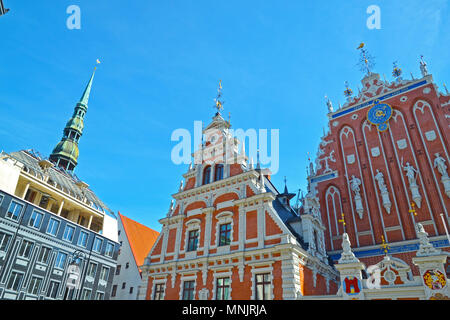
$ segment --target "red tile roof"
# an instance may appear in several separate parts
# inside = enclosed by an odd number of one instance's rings
[[[153,246],[160,233],[143,225],[123,215],[119,211],[119,216],[121,220],[124,229],[134,257],[138,267],[144,265],[144,260]]]

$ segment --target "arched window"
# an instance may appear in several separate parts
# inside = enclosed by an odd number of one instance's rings
[[[224,168],[223,164],[217,164],[215,168],[215,176],[214,181],[217,181],[223,179],[223,172]]]
[[[207,166],[204,170],[203,177],[203,185],[210,183],[211,170],[211,166]]]

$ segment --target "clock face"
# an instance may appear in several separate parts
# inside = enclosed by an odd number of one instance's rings
[[[381,127],[387,127],[387,124],[386,124],[392,115],[392,109],[390,105],[383,103],[381,104],[376,104],[369,110],[368,115],[368,121],[373,124],[376,125],[381,125],[385,124],[386,125]]]

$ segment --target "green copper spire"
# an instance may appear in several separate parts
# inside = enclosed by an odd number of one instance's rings
[[[74,113],[65,126],[62,139],[53,150],[50,156],[50,160],[60,167],[69,171],[73,171],[77,164],[78,154],[79,156],[78,142],[83,133],[84,123],[84,117],[87,111],[89,97],[96,68],[94,68],[92,75],[86,87],[80,100],[74,109]]]
[[[79,104],[82,104],[87,107],[90,94],[91,88],[92,88],[92,84],[96,69],[96,67],[95,67],[92,75],[87,85],[79,102]]]

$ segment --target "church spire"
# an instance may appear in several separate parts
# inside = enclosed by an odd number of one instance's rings
[[[88,83],[79,101],[74,108],[74,113],[65,126],[62,139],[53,150],[50,156],[50,161],[54,162],[59,167],[69,171],[73,171],[77,164],[78,154],[79,156],[78,142],[83,132],[84,124],[84,117],[87,111],[89,98],[96,69],[95,67],[94,70]]]

